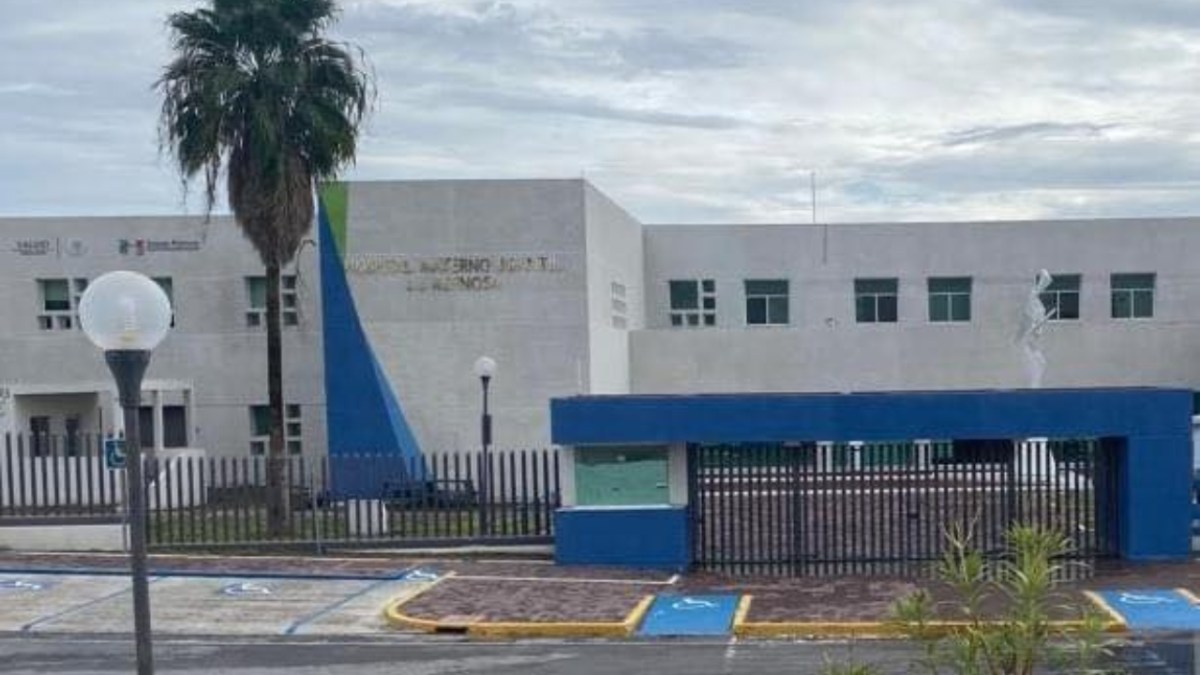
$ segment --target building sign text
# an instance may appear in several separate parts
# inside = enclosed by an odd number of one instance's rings
[[[390,276],[405,277],[408,291],[484,291],[498,289],[505,275],[557,273],[564,271],[564,266],[551,254],[512,254],[445,256],[412,256],[389,254],[358,254],[346,256],[345,269],[350,274],[362,276]]]

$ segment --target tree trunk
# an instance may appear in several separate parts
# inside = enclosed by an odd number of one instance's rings
[[[278,261],[272,261],[266,265],[266,312],[268,379],[268,392],[270,412],[270,433],[267,465],[268,537],[280,538],[288,529],[290,489],[287,483],[284,435],[284,404],[282,374],[281,303],[281,270]]]

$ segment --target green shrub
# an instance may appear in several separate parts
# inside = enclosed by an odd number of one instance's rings
[[[935,620],[937,607],[929,592],[922,589],[894,603],[892,617],[902,633],[921,644],[921,653],[913,670],[934,675],[947,672],[962,675],[1029,675],[1048,666],[1069,669],[1065,672],[1097,672],[1094,668],[1107,653],[1103,647],[1104,618],[1095,612],[1084,611],[1078,629],[1067,633],[1054,626],[1053,614],[1066,614],[1062,595],[1056,590],[1066,570],[1061,558],[1071,550],[1070,540],[1061,533],[1036,526],[1016,525],[1006,534],[1007,555],[1003,560],[989,561],[973,546],[973,528],[969,525],[952,527],[946,532],[947,548],[936,568],[936,577],[948,586],[956,599],[953,619],[962,623],[949,630]],[[984,616],[989,599],[1001,598],[1004,609],[1000,616]]]

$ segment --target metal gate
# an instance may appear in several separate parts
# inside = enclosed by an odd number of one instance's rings
[[[930,442],[824,444],[698,445],[689,448],[689,481],[694,561],[700,568],[737,575],[880,574],[921,574],[944,552],[946,527],[956,522],[971,528],[974,544],[991,557],[1003,554],[1005,533],[1012,524],[1021,523],[1053,528],[1071,537],[1073,558],[1092,559],[1116,554],[1116,456],[1121,450],[1121,440],[1087,440]]]

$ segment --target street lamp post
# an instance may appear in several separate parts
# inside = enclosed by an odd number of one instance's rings
[[[481,356],[475,362],[474,369],[481,382],[482,392],[481,441],[480,472],[480,531],[483,536],[490,535],[489,511],[491,479],[489,450],[492,440],[492,420],[488,405],[489,384],[496,370],[496,361],[488,356]]]
[[[144,275],[128,271],[115,271],[100,276],[86,288],[79,305],[81,327],[89,339],[104,352],[106,362],[114,378],[123,412],[127,455],[127,471],[126,490],[130,521],[130,549],[137,670],[140,675],[153,675],[153,663],[146,553],[145,485],[143,481],[138,413],[142,378],[148,366],[152,351],[166,335],[169,328],[171,313],[170,301],[159,285]]]

